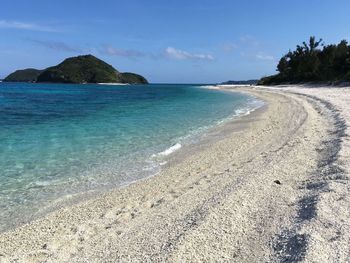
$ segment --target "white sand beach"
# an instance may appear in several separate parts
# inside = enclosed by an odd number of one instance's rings
[[[157,175],[92,199],[58,210],[30,223],[0,234],[0,262],[297,262],[346,262],[350,257],[350,197],[349,193],[350,145],[348,128],[350,123],[350,88],[331,88],[283,87],[273,88],[226,86],[221,89],[244,92],[260,98],[266,102],[266,106],[246,116],[228,123],[212,132],[208,141],[182,149],[175,153],[168,165]]]

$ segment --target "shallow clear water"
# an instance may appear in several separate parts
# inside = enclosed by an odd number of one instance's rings
[[[206,89],[189,85],[145,85],[123,86],[48,84],[0,83],[0,230],[6,229],[9,225],[30,219],[46,207],[50,207],[54,202],[82,192],[107,189],[149,176],[159,171],[162,158],[184,145],[193,142],[198,134],[227,118],[245,113],[261,104],[247,95]]]

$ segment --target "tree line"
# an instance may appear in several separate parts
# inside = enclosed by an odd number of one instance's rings
[[[308,43],[304,42],[300,45],[298,45],[294,51],[290,51],[280,59],[277,68],[278,74],[262,78],[258,84],[263,85],[267,85],[289,83],[327,82],[334,83],[346,82],[350,81],[350,47],[347,41],[343,40],[338,44],[325,45],[322,39],[316,40],[315,36],[311,36]]]

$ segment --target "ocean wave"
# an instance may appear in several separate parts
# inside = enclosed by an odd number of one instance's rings
[[[153,156],[153,157],[160,156],[167,156],[180,149],[183,146],[179,143],[177,143],[175,144],[163,151],[154,155]]]
[[[131,84],[125,83],[96,83],[99,85],[103,85],[116,86],[120,86],[129,85]]]
[[[219,90],[220,88],[220,87],[216,85],[203,85],[199,86],[196,87],[200,88],[208,89]]]

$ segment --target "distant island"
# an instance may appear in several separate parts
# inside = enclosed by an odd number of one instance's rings
[[[350,81],[350,47],[345,39],[338,44],[324,45],[322,39],[316,41],[316,37],[310,37],[309,43],[303,42],[303,44],[297,46],[295,51],[290,51],[280,59],[277,68],[278,74],[262,78],[257,85],[295,84],[300,83],[321,83],[338,84]]]
[[[44,71],[42,70],[35,69],[31,68],[27,68],[29,69],[17,70],[10,74],[4,79],[2,80],[5,82],[35,82],[40,74]]]
[[[231,80],[220,83],[222,85],[253,85],[257,84],[259,80],[255,79],[251,79],[253,80],[247,80],[235,81]]]
[[[43,70],[39,70],[30,68],[30,69],[17,70],[6,77],[3,81],[6,82],[15,82],[62,83],[84,84],[85,83],[114,83],[137,84],[148,84],[148,81],[143,76],[129,72],[121,73],[112,66],[92,55],[81,55],[83,56],[71,57],[66,59],[61,63],[55,66]]]

